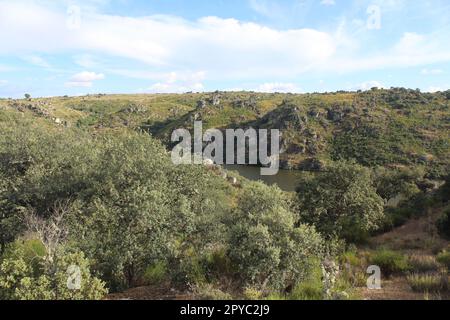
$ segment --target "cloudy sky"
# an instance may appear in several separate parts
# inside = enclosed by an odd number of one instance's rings
[[[90,93],[142,93],[228,90],[251,90],[269,92],[305,92],[365,89],[375,86],[382,87],[401,86],[429,91],[446,90],[450,88],[450,1],[446,0],[143,0],[0,0],[0,97],[20,97],[26,92],[36,96],[75,95]]]

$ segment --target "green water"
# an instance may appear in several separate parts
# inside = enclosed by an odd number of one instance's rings
[[[250,180],[258,181],[259,180],[269,185],[273,185],[274,184],[278,185],[280,189],[290,192],[295,191],[298,184],[298,180],[302,172],[296,171],[284,170],[280,170],[277,175],[271,176],[263,176],[259,173],[261,168],[253,166],[237,165],[226,165],[225,169],[239,172],[240,175]]]

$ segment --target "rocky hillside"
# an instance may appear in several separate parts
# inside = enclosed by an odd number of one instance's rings
[[[97,130],[108,128],[127,127],[133,130],[145,130],[168,144],[172,131],[177,128],[192,128],[194,120],[202,120],[205,128],[257,128],[280,129],[282,133],[282,149],[281,164],[284,169],[321,170],[329,160],[344,159],[353,159],[366,166],[408,167],[422,165],[426,167],[430,177],[440,177],[447,172],[450,160],[450,92],[426,93],[400,88],[385,90],[375,89],[363,92],[343,92],[319,94],[271,94],[240,92],[219,92],[199,94],[190,93],[179,95],[98,95],[71,98],[67,97],[25,100],[0,100],[0,106],[22,112],[28,112],[40,117],[45,117],[59,125],[88,127]]]

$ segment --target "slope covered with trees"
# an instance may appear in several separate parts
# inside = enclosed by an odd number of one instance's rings
[[[190,293],[199,298],[350,298],[366,272],[358,268],[376,258],[389,271],[396,255],[362,256],[350,244],[370,243],[370,237],[403,224],[411,219],[426,216],[429,211],[448,208],[448,186],[450,155],[450,113],[448,92],[431,94],[399,88],[388,90],[373,89],[366,92],[346,92],[304,95],[218,92],[207,94],[113,96],[105,95],[0,101],[0,299],[100,299],[111,293],[146,285],[160,285]],[[281,161],[283,168],[309,171],[302,176],[297,193],[286,193],[276,187],[249,181],[217,166],[174,166],[167,151],[173,129],[192,128],[194,120],[202,120],[205,128],[276,128],[282,130],[282,150]],[[67,268],[78,265],[82,280],[81,289],[67,290]],[[448,236],[448,211],[443,211],[435,227],[443,237]],[[445,265],[446,243],[443,239],[433,250],[440,254],[439,264]],[[357,265],[357,272],[346,273],[343,268],[352,263]]]

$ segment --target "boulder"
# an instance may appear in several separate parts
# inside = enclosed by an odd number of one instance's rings
[[[197,109],[202,109],[206,108],[207,103],[206,102],[205,100],[201,100],[197,101]]]

